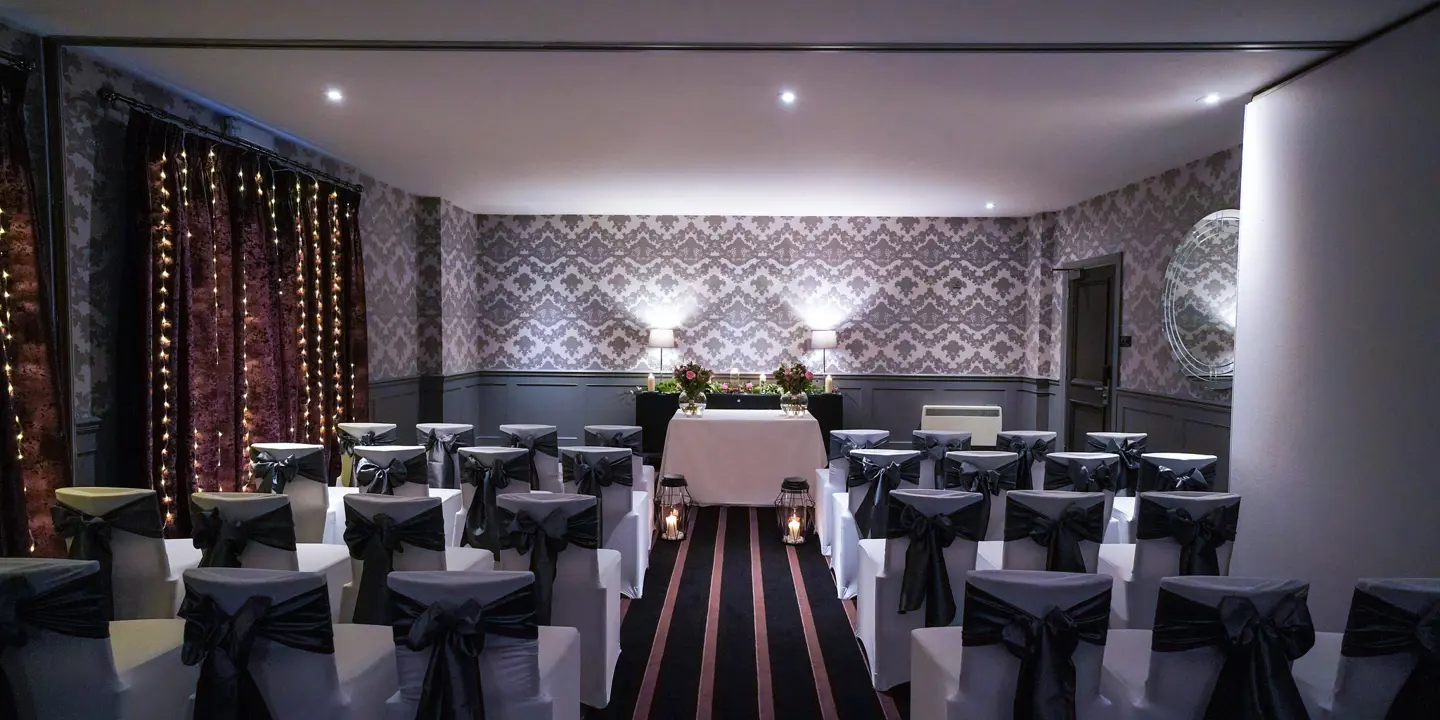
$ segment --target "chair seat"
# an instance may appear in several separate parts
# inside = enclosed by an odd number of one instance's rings
[[[198,666],[185,666],[181,661],[184,621],[179,619],[114,621],[110,623],[112,655],[121,685],[120,698],[120,719],[148,720],[155,718],[184,716],[198,677]]]
[[[959,627],[942,627],[913,630],[911,634],[911,661],[910,666],[911,688],[911,718],[941,720],[947,719],[948,700],[957,693],[962,660],[962,645],[963,629]]]
[[[446,547],[445,552],[446,571],[494,571],[495,559],[492,551],[466,547]]]
[[[296,547],[298,570],[304,572],[313,572],[325,575],[332,617],[338,623],[341,601],[343,587],[353,579],[348,548],[340,545],[298,543]]]
[[[651,548],[652,526],[650,507],[650,492],[642,490],[631,490],[631,512],[626,514],[610,536],[609,541],[604,547],[620,552],[622,563],[620,592],[633,600],[642,597],[644,576],[648,567],[648,560]]]
[[[334,624],[335,663],[341,692],[346,701],[346,720],[379,720],[384,717],[384,702],[398,691],[398,677],[394,655],[395,649],[392,627],[387,626],[344,624]]]
[[[982,541],[977,544],[976,570],[998,570],[1003,569],[1004,541]]]
[[[581,714],[580,703],[581,649],[580,635],[574,628],[541,626],[539,630],[539,646],[538,659],[541,695],[551,700],[551,712],[547,717],[556,720],[578,720]],[[528,715],[515,720],[528,720]]]
[[[1149,669],[1152,636],[1152,632],[1147,630],[1110,630],[1107,634],[1101,678],[1101,695],[1108,698],[1123,710],[1134,708],[1143,700]]]
[[[1311,717],[1317,720],[1331,716],[1333,708],[1335,685],[1340,664],[1341,650],[1344,634],[1316,632],[1314,646],[1303,656],[1292,663],[1292,674]]]

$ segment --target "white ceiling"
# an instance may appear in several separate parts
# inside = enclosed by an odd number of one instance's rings
[[[474,212],[647,214],[1020,215],[1060,208],[1239,142],[1246,94],[1319,57],[1300,52],[1123,55],[627,54],[125,49],[104,51],[111,58],[296,136],[412,193],[443,196]],[[826,3],[821,0],[713,3],[652,1],[621,4],[563,0],[543,4],[364,0],[311,2],[176,0],[33,2],[2,2],[10,16],[31,29],[69,34],[218,37],[776,42],[808,41],[1093,42],[1352,40],[1422,4],[1424,0],[1229,0],[1209,2],[1002,0],[947,2]],[[793,109],[775,101],[782,86],[800,95]],[[344,103],[329,105],[322,94],[330,86],[344,89]],[[1216,107],[1195,102],[1212,90],[1226,99]]]

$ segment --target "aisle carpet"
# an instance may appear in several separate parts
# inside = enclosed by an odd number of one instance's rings
[[[872,688],[863,653],[853,631],[854,605],[837,599],[833,579],[815,538],[797,548],[781,544],[773,508],[705,508],[699,508],[684,542],[656,541],[646,579],[644,598],[625,604],[621,635],[622,652],[615,672],[611,703],[606,709],[586,709],[587,720],[615,719],[834,720],[897,720],[908,717],[908,685],[883,695]]]

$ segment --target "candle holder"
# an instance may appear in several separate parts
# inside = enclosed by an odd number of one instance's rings
[[[670,541],[679,541],[684,539],[692,500],[688,490],[688,483],[683,475],[674,474],[661,476],[655,500],[655,525],[659,530],[660,539]]]
[[[789,545],[799,545],[804,543],[809,534],[814,531],[815,511],[815,504],[810,495],[808,482],[802,477],[788,477],[782,481],[781,490],[775,501],[777,523],[783,543]]]

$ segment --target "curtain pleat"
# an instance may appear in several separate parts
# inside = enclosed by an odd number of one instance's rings
[[[124,271],[131,301],[122,310],[128,360],[117,365],[121,385],[130,389],[121,405],[122,449],[149,462],[136,464],[139,486],[154,487],[163,497],[168,532],[175,537],[189,534],[188,497],[192,491],[252,491],[247,449],[254,442],[321,443],[331,452],[332,476],[338,473],[336,423],[365,419],[369,403],[350,378],[366,377],[363,271],[359,267],[358,194],[293,170],[278,169],[257,153],[185,132],[182,128],[135,111],[130,117],[130,159],[137,213]]]
[[[37,238],[35,194],[23,122],[23,101],[28,73],[8,66],[0,68],[0,231],[0,328],[4,388],[0,395],[0,556],[58,556],[65,548],[50,524],[49,507],[55,488],[70,485],[71,465],[66,433],[59,410],[63,401],[58,381],[56,350],[46,310],[50,295]]]

